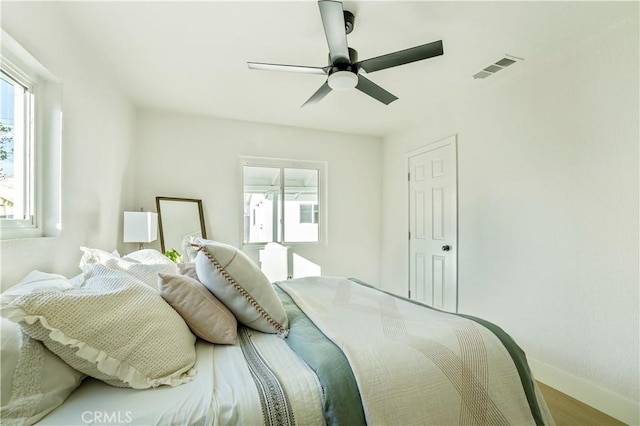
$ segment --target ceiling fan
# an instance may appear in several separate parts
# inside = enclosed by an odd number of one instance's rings
[[[327,80],[302,106],[316,104],[326,96],[332,90],[347,90],[355,88],[381,102],[387,105],[394,101],[398,98],[360,74],[360,69],[368,73],[438,56],[443,54],[442,40],[368,59],[358,62],[357,51],[347,46],[347,35],[353,30],[355,18],[351,12],[343,10],[342,2],[330,0],[319,0],[318,4],[329,49],[329,65],[322,67],[316,67],[248,62],[249,69],[291,72],[326,75]]]

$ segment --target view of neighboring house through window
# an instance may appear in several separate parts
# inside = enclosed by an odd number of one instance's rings
[[[4,222],[10,221],[23,226],[33,224],[33,190],[32,155],[32,91],[27,83],[3,69],[1,74],[0,91],[0,219]]]
[[[315,168],[309,163],[308,168],[290,167],[286,165],[243,165],[244,202],[244,243],[264,243],[275,242],[282,243],[315,242],[320,241],[320,199],[319,195],[320,171],[320,166]]]

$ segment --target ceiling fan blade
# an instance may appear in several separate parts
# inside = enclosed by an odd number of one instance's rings
[[[291,65],[271,64],[263,63],[247,62],[249,69],[260,70],[274,71],[289,72],[304,73],[313,74],[326,75],[330,67],[314,67]]]
[[[316,104],[326,96],[332,89],[329,87],[328,82],[326,82],[301,106],[303,107]]]
[[[366,94],[387,105],[399,98],[392,94],[387,91],[361,75],[358,75],[358,83],[356,87],[357,89]]]
[[[327,40],[331,62],[333,65],[337,62],[349,64],[350,60],[348,49],[343,8],[341,2],[328,0],[322,0],[318,2],[323,24],[324,30]]]
[[[401,65],[442,55],[443,51],[442,40],[415,47],[365,60],[356,63],[355,65],[364,70],[368,73]]]

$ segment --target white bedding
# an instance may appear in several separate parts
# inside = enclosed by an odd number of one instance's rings
[[[45,425],[127,424],[134,425],[320,425],[368,424],[553,424],[553,420],[528,371],[524,354],[503,331],[485,321],[439,312],[350,280],[325,277],[294,280],[278,283],[278,291],[288,314],[291,327],[287,340],[242,326],[238,330],[238,342],[233,345],[216,345],[200,340],[196,344],[196,374],[193,381],[179,386],[140,390],[113,387],[89,378],[58,408],[36,424]]]
[[[217,425],[240,424],[246,425],[263,424],[260,399],[240,345],[215,345],[200,340],[196,343],[197,373],[193,381],[176,387],[163,386],[154,389],[138,390],[113,387],[88,377],[79,388],[75,390],[65,403],[41,420],[37,425],[56,425],[65,426],[95,424],[166,425]],[[295,395],[290,401],[297,424],[324,424],[321,389],[316,376],[288,347],[278,336],[249,331],[250,339],[257,351],[282,383],[288,395]]]

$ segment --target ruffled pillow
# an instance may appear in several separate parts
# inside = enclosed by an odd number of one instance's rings
[[[84,375],[66,364],[38,341],[25,334],[17,324],[5,318],[0,318],[0,359],[2,364],[0,370],[0,423],[9,425],[14,424],[33,424],[64,402],[74,389],[78,387]],[[62,276],[34,271],[16,286],[7,290],[0,298],[8,303],[23,294],[40,289],[55,287],[58,281],[64,282],[65,287],[71,288]]]
[[[24,283],[24,290],[2,300],[2,315],[19,324],[30,337],[43,342],[45,346],[70,366],[77,370],[114,386],[142,389],[162,385],[177,385],[191,380],[195,358],[195,338],[183,320],[160,296],[157,292],[130,275],[95,263],[85,275],[84,284],[75,287],[63,277],[50,283],[48,288],[29,291],[30,282]]]

